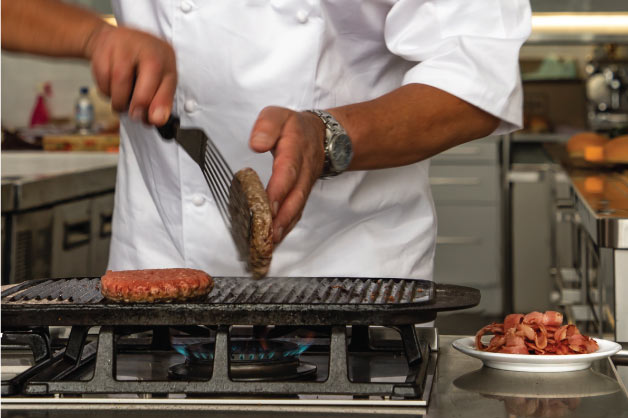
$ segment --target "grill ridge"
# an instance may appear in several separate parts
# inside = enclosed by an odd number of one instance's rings
[[[64,297],[65,294],[67,294],[66,290],[71,287],[71,286],[76,284],[77,280],[78,279],[71,279],[64,282],[61,286],[54,288],[50,295],[49,294],[48,299],[58,299],[60,300],[67,299],[69,296]]]
[[[408,279],[352,278],[343,277],[301,278],[278,277],[259,280],[243,277],[214,277],[214,290],[201,303],[224,304],[236,304],[240,303],[255,304],[355,304],[363,305],[420,304],[431,301],[436,293],[432,282]],[[2,294],[2,304],[17,304],[27,302],[33,304],[50,304],[63,303],[94,304],[103,301],[99,278],[68,278],[60,279],[37,280],[20,284],[20,290],[8,289]]]
[[[12,296],[12,300],[27,300],[34,299],[38,293],[38,292],[45,291],[46,287],[54,284],[54,281],[50,280],[45,281],[45,282],[37,284],[31,288],[27,288],[23,291],[19,293]]]

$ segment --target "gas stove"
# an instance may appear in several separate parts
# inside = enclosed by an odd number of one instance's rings
[[[215,287],[207,300],[181,304],[117,304],[101,299],[98,278],[79,278],[28,282],[2,290],[3,402],[33,397],[33,402],[96,402],[119,398],[165,403],[225,404],[230,402],[255,404],[390,405],[428,406],[438,355],[438,336],[435,328],[415,326],[434,319],[438,311],[465,308],[479,303],[479,291],[461,286],[438,285],[420,280],[344,278],[273,278],[257,281],[245,278],[215,278]],[[260,286],[272,288],[275,296],[261,290]]]

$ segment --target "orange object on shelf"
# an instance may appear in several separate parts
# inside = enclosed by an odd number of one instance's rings
[[[597,145],[590,146],[586,146],[584,149],[584,159],[587,161],[596,162],[600,162],[604,161],[604,147]]]
[[[76,134],[54,135],[44,136],[42,140],[43,149],[49,151],[96,151],[117,152],[119,145],[119,134],[92,134],[82,135]]]
[[[571,158],[584,158],[586,148],[592,146],[604,146],[608,142],[608,138],[594,132],[582,132],[572,136],[568,141],[566,145],[567,151]]]
[[[609,141],[604,147],[605,160],[609,162],[615,163],[628,164],[628,135],[624,135],[622,136],[616,137]]]
[[[601,176],[587,176],[584,181],[584,191],[595,194],[600,194],[604,192],[604,178]]]

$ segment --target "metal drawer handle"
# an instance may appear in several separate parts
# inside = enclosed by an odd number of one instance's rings
[[[483,240],[479,237],[457,236],[437,236],[436,240],[436,244],[449,245],[471,245],[480,244]]]
[[[64,222],[63,245],[64,250],[68,250],[74,248],[84,245],[89,244],[90,240],[91,225],[89,220],[80,221],[72,223]]]
[[[112,228],[112,214],[100,214],[100,223],[99,234],[100,238],[106,238],[111,236]]]
[[[542,180],[542,176],[540,172],[534,171],[512,171],[507,174],[508,181],[512,183],[537,183]]]
[[[430,185],[435,186],[451,185],[472,186],[478,185],[482,182],[479,177],[430,177]]]

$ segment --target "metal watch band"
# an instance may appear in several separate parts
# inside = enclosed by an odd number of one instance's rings
[[[323,110],[316,109],[306,110],[312,113],[319,117],[322,120],[326,127],[324,142],[324,146],[325,158],[323,167],[323,171],[320,177],[323,179],[339,175],[341,172],[334,170],[332,166],[329,146],[329,142],[334,135],[341,134],[346,134],[346,132],[340,123],[330,113]]]

